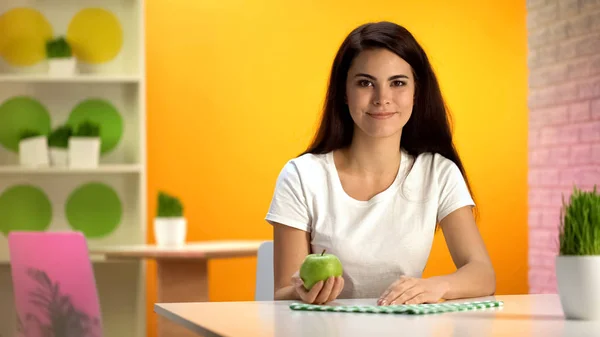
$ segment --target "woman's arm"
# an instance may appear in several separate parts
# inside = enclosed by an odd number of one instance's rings
[[[457,272],[447,275],[431,277],[427,279],[402,276],[385,290],[377,302],[377,305],[435,303],[442,299],[470,298],[491,295],[495,292],[495,273],[484,244],[481,238],[472,215],[471,208],[467,206],[456,210],[447,216],[440,222],[450,253],[457,268]]]
[[[292,282],[292,277],[294,273],[298,271],[304,259],[310,252],[310,233],[305,231],[287,226],[277,223],[273,223],[274,239],[274,249],[273,260],[274,266],[274,291],[275,289],[274,300],[298,300],[299,297]]]
[[[274,295],[274,300],[301,300],[308,303],[323,304],[332,301],[338,297],[344,286],[344,281],[342,277],[331,277],[326,280],[317,282],[310,290],[306,290],[303,282],[298,274],[301,266],[305,258],[310,252],[310,233],[278,223],[273,223],[274,229],[274,286],[275,290]]]
[[[463,207],[454,211],[444,218],[440,223],[448,248],[457,270],[452,274],[430,278],[440,281],[445,284],[446,290],[442,298],[449,299],[486,296],[494,294],[496,289],[496,281],[494,269],[485,246],[473,217],[471,207]]]

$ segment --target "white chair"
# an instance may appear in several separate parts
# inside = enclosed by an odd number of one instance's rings
[[[255,301],[272,301],[274,298],[274,287],[273,254],[273,241],[266,241],[258,248],[257,259],[255,295]]]

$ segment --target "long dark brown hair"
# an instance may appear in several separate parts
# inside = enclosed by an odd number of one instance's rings
[[[321,154],[347,147],[351,144],[354,130],[354,124],[345,101],[346,80],[352,61],[362,50],[384,48],[396,54],[411,66],[416,83],[414,104],[412,114],[402,131],[401,146],[411,155],[415,157],[423,153],[437,153],[454,162],[460,170],[470,191],[472,192],[462,163],[453,143],[452,134],[450,125],[451,117],[442,95],[436,76],[425,52],[413,36],[406,28],[391,22],[366,23],[353,30],[342,43],[335,57],[331,71],[320,125],[312,142],[304,153]]]

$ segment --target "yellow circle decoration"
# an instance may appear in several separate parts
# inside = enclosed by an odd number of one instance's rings
[[[101,8],[87,8],[78,12],[71,21],[68,27],[67,34],[67,38],[72,45],[72,49],[75,56],[81,61],[94,64],[107,62],[116,57],[120,51],[123,43],[123,35],[122,28],[117,18],[113,13]]]
[[[15,66],[31,66],[45,59],[46,55],[46,41],[53,37],[53,30],[51,25],[41,12],[31,8],[21,7],[11,9],[0,16],[0,56],[8,63]]]

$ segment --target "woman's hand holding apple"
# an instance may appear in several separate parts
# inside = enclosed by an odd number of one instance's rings
[[[293,275],[292,282],[297,293],[304,302],[314,304],[324,304],[334,300],[341,292],[344,286],[344,280],[342,276],[343,268],[340,260],[334,254],[325,254],[325,250],[320,254],[310,254],[306,256],[298,272]]]
[[[292,277],[292,284],[301,300],[306,303],[313,304],[325,304],[334,300],[339,296],[344,286],[344,279],[340,276],[330,276],[326,281],[319,281],[312,286],[309,290],[306,289],[304,284],[297,271]]]

